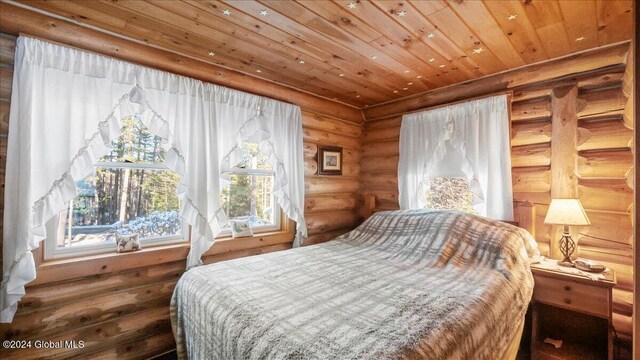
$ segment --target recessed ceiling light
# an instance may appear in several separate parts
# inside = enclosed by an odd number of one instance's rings
[[[516,19],[517,15],[513,14],[511,14],[506,18],[511,21]]]
[[[215,56],[215,52],[211,51],[207,53],[209,54],[207,55],[211,56]]]
[[[396,14],[400,17],[404,17],[405,16],[407,12],[403,10],[402,10]]]
[[[223,14],[229,16],[231,13],[231,11],[227,9],[224,9],[223,12]]]
[[[350,2],[347,6],[350,8],[348,9],[354,9],[357,5],[358,4],[354,2]]]
[[[269,15],[268,14],[268,11],[266,10],[260,10],[260,15],[265,16]]]
[[[582,36],[575,39],[576,42],[582,41],[586,38]]]

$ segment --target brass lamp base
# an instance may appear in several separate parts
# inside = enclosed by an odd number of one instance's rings
[[[576,245],[570,235],[568,226],[564,226],[564,230],[561,238],[559,243],[560,251],[564,258],[558,261],[558,265],[566,267],[575,267],[570,257],[576,249]]]
[[[574,263],[570,260],[569,261],[565,260],[558,260],[557,263],[559,266],[568,267],[575,267]]]

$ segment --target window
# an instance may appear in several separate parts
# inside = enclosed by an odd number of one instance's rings
[[[275,173],[269,163],[266,155],[260,151],[257,144],[242,143],[243,159],[229,174],[229,181],[222,186],[220,197],[221,204],[229,219],[248,219],[254,233],[259,232],[280,230],[280,209],[275,201],[272,190],[275,177]],[[219,237],[231,235],[228,228],[222,231]]]
[[[143,247],[151,245],[185,241],[180,213],[181,204],[176,192],[180,178],[178,174],[171,172],[163,164],[165,151],[162,145],[162,139],[152,134],[135,118],[125,118],[123,122],[121,136],[113,142],[113,151],[95,163],[96,173],[76,182],[78,193],[76,197],[68,203],[68,208],[47,224],[49,236],[45,248],[45,258],[56,258],[115,251],[115,234],[138,233]]]
[[[161,138],[151,134],[137,118],[125,118],[123,122],[121,136],[113,142],[113,151],[95,163],[95,173],[75,183],[79,193],[61,213],[47,224],[49,236],[46,241],[45,258],[62,258],[115,251],[116,234],[138,233],[142,247],[186,241],[180,212],[181,206],[176,190],[180,179],[179,175],[170,171],[163,165],[165,154]],[[258,148],[257,144],[244,143],[242,147],[243,159],[232,171],[220,195],[221,205],[230,219],[248,219],[255,233],[279,230],[281,213],[272,193],[275,174],[268,162],[268,158]],[[230,228],[225,228],[217,237],[231,236]]]
[[[398,173],[404,175],[398,178],[399,202],[401,209],[417,209],[425,206],[425,193],[424,180],[440,177],[473,179],[470,185],[474,193],[473,199],[475,210],[481,215],[491,218],[509,220],[513,219],[513,208],[509,132],[509,98],[505,95],[498,95],[403,115],[400,137]],[[427,195],[438,199],[431,199],[429,207],[457,207],[461,204],[443,206],[441,197],[455,189],[448,189],[453,183],[440,190],[434,188],[434,192]]]
[[[425,207],[433,209],[447,209],[464,211],[473,214],[477,214],[476,210],[473,208],[472,203],[474,196],[469,187],[469,184],[466,178],[456,177],[434,177],[430,179],[430,189],[425,192]]]

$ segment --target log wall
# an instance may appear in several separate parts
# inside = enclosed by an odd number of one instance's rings
[[[362,115],[353,109],[305,94],[298,97],[303,111],[306,202],[305,209],[309,235],[308,244],[326,241],[353,228],[361,219],[357,209],[361,195],[375,195],[377,209],[398,209],[397,175],[399,126],[402,112],[512,88],[512,169],[515,201],[533,203],[536,211],[536,239],[543,253],[548,255],[552,230],[543,224],[554,183],[551,168],[553,134],[551,97],[554,88],[570,85],[577,86],[575,149],[577,190],[593,224],[582,231],[579,243],[580,254],[603,262],[618,271],[618,285],[614,290],[615,326],[621,336],[630,336],[632,294],[631,253],[632,220],[630,216],[633,155],[629,146],[632,137],[628,85],[633,77],[620,61],[622,45],[618,45],[542,65],[537,65],[436,91],[431,94],[364,110],[367,120],[364,129],[356,122]],[[150,252],[119,256],[116,264],[101,258],[69,266],[61,264],[50,271],[39,272],[37,280],[29,288],[13,324],[0,326],[2,339],[84,340],[86,348],[57,352],[47,351],[20,353],[20,358],[85,356],[111,358],[145,358],[171,350],[174,346],[167,313],[171,290],[184,270],[185,248],[148,257]],[[135,44],[64,21],[24,11],[2,2],[3,17],[0,30],[15,34],[23,32],[196,78],[296,102],[295,91],[173,54]],[[1,35],[0,40],[0,184],[4,179],[14,43],[13,36]],[[207,263],[290,248],[291,237],[285,236],[266,236],[244,241],[218,242],[205,259]],[[344,147],[344,175],[336,177],[317,176],[316,145],[334,145]],[[0,193],[0,216],[4,208],[4,196]],[[131,261],[143,256],[144,262]]]
[[[602,61],[603,68],[573,73],[571,67],[565,69],[570,76],[545,78],[535,83],[524,83],[513,89],[511,122],[512,128],[512,176],[515,203],[529,202],[536,207],[536,239],[543,254],[548,256],[554,229],[543,223],[552,193],[561,196],[578,195],[593,225],[580,229],[577,235],[579,255],[603,263],[617,272],[618,284],[614,290],[614,324],[619,335],[628,340],[631,336],[632,288],[632,235],[633,231],[631,213],[633,199],[632,178],[633,155],[631,145],[633,135],[629,120],[625,121],[624,115],[630,93],[623,79],[633,77],[625,72],[624,55],[609,63]],[[377,209],[399,209],[397,185],[401,115],[387,116],[391,109],[415,109],[415,99],[407,99],[408,104],[392,103],[365,111],[365,115],[384,115],[379,118],[367,118],[362,139],[362,194],[375,196]],[[454,86],[447,89],[446,100],[475,87],[472,82],[458,88]],[[510,85],[508,73],[501,76]],[[558,74],[560,68],[545,71]],[[490,84],[491,78],[479,81]],[[568,127],[560,126],[563,121],[569,123]]]
[[[97,358],[147,358],[175,349],[168,313],[170,298],[175,284],[184,271],[188,248],[177,246],[163,251],[145,249],[141,252],[107,257],[97,256],[93,259],[77,263],[59,263],[49,266],[45,262],[38,272],[38,278],[28,287],[13,323],[0,325],[2,339],[46,340],[81,340],[86,343],[83,349],[36,349],[7,352],[7,356],[16,356],[22,359],[37,358],[66,358],[74,356]],[[309,236],[306,245],[329,240],[350,230],[360,221],[357,212],[357,196],[360,187],[359,174],[361,124],[352,122],[359,117],[348,116],[343,119],[338,118],[340,112],[332,111],[332,102],[315,97],[313,109],[302,106],[305,170],[305,213]],[[0,237],[4,205],[4,180],[15,36],[2,33],[0,39],[0,183]],[[280,234],[224,241],[215,244],[203,260],[207,263],[289,249],[293,238],[292,231]],[[318,145],[343,146],[343,176],[318,176],[316,156]],[[309,95],[305,94],[303,104],[309,102]],[[297,99],[294,95],[287,100],[295,103]],[[100,35],[103,46],[108,46]],[[291,231],[292,223],[285,226]],[[61,31],[57,36],[65,37]],[[317,109],[325,110],[323,115]]]

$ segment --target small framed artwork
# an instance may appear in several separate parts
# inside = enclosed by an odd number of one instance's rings
[[[318,146],[318,175],[342,175],[342,159],[343,149],[340,147],[322,146]]]

